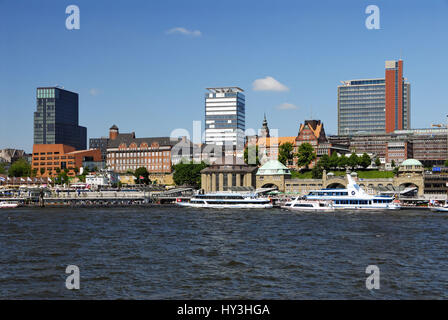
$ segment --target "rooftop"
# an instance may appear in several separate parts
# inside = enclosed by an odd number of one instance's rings
[[[222,93],[239,92],[244,92],[244,90],[238,87],[216,87],[214,88],[205,88],[208,90],[213,93]]]
[[[257,173],[255,174],[258,175],[280,175],[291,174],[290,170],[287,167],[277,160],[271,160],[267,162],[264,165],[259,168]]]
[[[414,159],[408,159],[404,161],[399,165],[402,166],[418,166],[423,167],[422,163],[418,160]]]

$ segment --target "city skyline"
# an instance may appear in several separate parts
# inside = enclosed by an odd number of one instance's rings
[[[337,87],[341,80],[361,78],[383,77],[384,61],[403,59],[406,63],[405,76],[412,81],[411,128],[426,127],[445,120],[446,104],[443,93],[447,91],[448,85],[443,77],[448,71],[445,60],[448,50],[443,35],[448,26],[445,16],[448,6],[447,1],[435,1],[424,6],[403,1],[376,3],[381,11],[381,30],[366,30],[364,23],[367,16],[364,11],[369,2],[349,1],[342,4],[328,2],[317,4],[284,1],[279,3],[261,2],[254,7],[252,3],[240,3],[232,24],[227,24],[223,13],[231,4],[218,4],[211,8],[201,1],[188,5],[173,1],[157,5],[135,0],[135,8],[119,1],[104,8],[106,2],[92,3],[77,1],[81,14],[81,30],[65,30],[65,3],[47,1],[39,4],[4,2],[0,4],[2,14],[0,36],[8,49],[0,53],[2,60],[9,62],[3,67],[0,85],[2,115],[8,120],[0,128],[0,148],[20,148],[30,152],[33,140],[33,112],[36,106],[35,91],[36,87],[60,85],[79,94],[79,122],[88,128],[88,138],[101,136],[115,122],[125,131],[134,131],[140,136],[167,136],[174,128],[185,128],[191,132],[193,120],[204,122],[203,92],[206,87],[229,85],[244,88],[246,99],[246,128],[259,129],[265,112],[271,128],[279,128],[279,136],[296,136],[300,122],[311,117],[325,123],[328,134],[337,134]],[[38,26],[25,22],[37,14],[46,17]],[[40,51],[28,50],[37,43]],[[104,23],[108,15],[111,23]],[[171,9],[174,2],[179,8]],[[261,23],[268,18],[270,23]]]

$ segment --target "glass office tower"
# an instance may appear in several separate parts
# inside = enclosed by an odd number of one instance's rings
[[[37,110],[34,114],[34,144],[63,144],[71,146],[79,150],[85,150],[87,141],[87,128],[78,125],[78,109],[79,111],[78,100],[78,94],[56,87],[39,87],[37,90]]]
[[[398,61],[386,61],[385,78],[375,79],[366,79],[342,81],[343,85],[338,86],[338,135],[348,135],[356,133],[389,133],[395,130],[410,129],[410,85],[403,77],[402,60]]]
[[[222,145],[229,144],[243,146],[244,142],[245,120],[245,97],[241,88],[235,87],[221,87],[219,88],[206,88],[209,92],[205,94],[205,139],[206,144],[211,144]]]

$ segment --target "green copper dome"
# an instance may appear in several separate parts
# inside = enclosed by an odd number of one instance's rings
[[[399,165],[402,166],[421,166],[421,167],[423,166],[421,162],[415,159],[408,159],[404,161]]]
[[[270,160],[260,167],[257,172],[256,175],[280,175],[291,174],[290,170],[287,167],[277,160]]]

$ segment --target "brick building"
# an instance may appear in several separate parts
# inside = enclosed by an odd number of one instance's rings
[[[172,170],[172,150],[178,143],[182,141],[182,138],[159,137],[143,138],[136,138],[135,133],[119,133],[118,127],[114,125],[110,128],[106,162],[108,168],[116,172],[125,172],[129,170],[135,171],[137,168],[144,167],[151,173],[170,173]]]
[[[63,171],[69,169],[68,176],[75,176],[77,171],[82,167],[84,161],[101,161],[101,153],[99,149],[83,150],[75,150],[75,148],[64,144],[33,144],[32,166],[32,170],[37,169],[36,176],[47,177],[57,176],[59,170]]]

